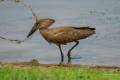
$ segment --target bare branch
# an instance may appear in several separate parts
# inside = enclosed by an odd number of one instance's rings
[[[20,2],[22,0],[10,0],[16,2]]]
[[[32,14],[36,20],[37,22],[37,19],[38,21],[37,16],[30,5],[27,4],[22,1],[19,3],[24,4],[22,5],[29,9],[32,13]]]
[[[5,0],[0,0],[0,2],[3,2]]]
[[[36,20],[37,21],[38,21],[37,17],[33,10],[31,6],[23,2],[23,0],[0,0],[0,2],[5,1],[11,1],[16,3],[20,3],[25,7],[29,9],[32,13],[32,14]],[[6,40],[7,41],[19,43],[19,44],[29,39],[27,38],[26,38],[23,40],[11,39],[10,39],[0,36],[0,39]]]
[[[29,9],[32,13],[32,14],[36,21],[38,20],[37,17],[37,16],[30,5],[26,3],[22,0],[0,0],[0,2],[5,1],[11,1],[16,3],[20,3],[25,7]]]
[[[0,2],[5,1],[17,2],[17,3],[21,1],[22,0],[0,0]]]
[[[5,41],[15,42],[19,44],[25,41],[27,39],[23,40],[11,39],[10,39],[0,36],[0,39],[7,40]]]

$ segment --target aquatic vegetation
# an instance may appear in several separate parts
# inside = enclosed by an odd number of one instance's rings
[[[40,66],[14,66],[9,64],[8,66],[7,64],[5,65],[0,67],[0,80],[120,80],[120,69],[114,68],[99,68],[83,67],[64,67],[58,66],[60,67],[51,66],[47,67],[46,65],[46,67]]]

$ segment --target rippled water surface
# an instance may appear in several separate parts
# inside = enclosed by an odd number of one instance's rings
[[[25,0],[25,3],[30,4],[35,12],[39,18],[48,18],[46,17],[52,18],[56,20],[55,24],[50,27],[56,27],[60,25],[82,26],[88,26],[95,27],[96,29],[96,35],[94,35],[84,40],[81,40],[79,45],[72,51],[72,57],[76,59],[72,59],[72,63],[92,64],[109,65],[115,65],[120,66],[120,0],[69,0]],[[28,61],[34,58],[34,59],[38,59],[41,63],[58,63],[60,59],[60,53],[58,49],[55,45],[51,44],[51,45],[46,42],[37,31],[32,38],[32,39],[25,42],[21,44],[11,43],[11,42],[0,39],[0,61],[16,62],[17,61]],[[18,4],[10,2],[1,2],[0,5],[0,36],[3,36],[12,39],[18,39],[23,40],[26,36],[32,26],[34,22],[34,19],[30,11],[26,8],[20,4]],[[75,43],[71,43],[66,46],[62,46],[65,54],[66,55],[67,50]]]

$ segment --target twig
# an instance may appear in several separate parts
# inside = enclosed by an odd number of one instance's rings
[[[0,0],[0,2],[5,1],[12,1],[16,3],[20,3],[25,7],[29,9],[32,13],[32,14],[36,20],[37,21],[38,21],[37,17],[31,6],[23,2],[23,0]],[[10,39],[0,36],[0,39],[6,40],[11,42],[15,42],[19,44],[29,39],[32,39],[30,38],[26,38],[23,40]]]
[[[12,42],[15,42],[19,44],[25,41],[26,40],[28,39],[20,40],[14,39],[10,39],[0,36],[1,39]]]
[[[5,1],[9,1],[17,3],[21,3],[24,7],[28,8],[32,13],[32,14],[36,21],[38,20],[37,17],[37,16],[30,5],[26,3],[22,0],[0,0],[0,2]]]
[[[34,17],[37,22],[37,19],[38,21],[37,16],[33,10],[31,6],[22,1],[19,2],[22,4],[24,4],[22,5],[29,9],[32,13],[32,14]]]

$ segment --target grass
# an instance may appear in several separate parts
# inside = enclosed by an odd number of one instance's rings
[[[93,67],[95,68],[91,67],[70,67],[58,66],[54,66],[52,65],[50,66],[46,65],[48,66],[44,66],[36,65],[38,66],[28,65],[9,64],[5,64],[0,66],[0,80],[120,80],[120,69],[118,68],[101,68]]]

